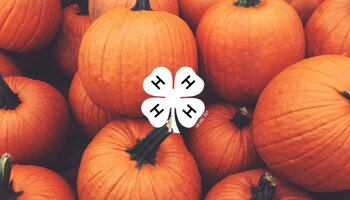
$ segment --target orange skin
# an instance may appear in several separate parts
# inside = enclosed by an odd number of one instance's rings
[[[293,8],[284,1],[276,0],[263,0],[260,4],[254,7],[244,7],[234,6],[232,2],[217,4],[210,8],[202,18],[197,28],[196,37],[200,55],[201,70],[209,86],[222,98],[235,103],[244,105],[256,103],[258,97],[263,89],[273,77],[285,68],[294,63],[304,58],[304,31],[299,17]]]
[[[115,115],[121,115],[133,117],[139,117],[143,116],[141,112],[141,105],[143,101],[149,97],[144,91],[142,86],[145,78],[158,66],[166,66],[175,75],[176,71],[184,66],[190,66],[197,72],[197,50],[194,36],[187,24],[178,17],[167,12],[155,11],[133,11],[126,9],[113,9],[102,16],[92,24],[83,39],[80,51],[79,60],[79,71],[83,85],[88,95],[97,106]]]
[[[305,29],[307,49],[307,56],[310,57],[319,55],[332,54],[336,54],[350,56],[350,43],[348,38],[348,34],[350,27],[347,23],[347,19],[350,15],[349,8],[350,2],[346,0],[335,0],[333,1],[326,1],[318,7],[312,16],[307,24]]]
[[[89,3],[90,17],[91,21],[94,21],[99,17],[108,11],[114,8],[125,8],[130,9],[135,5],[136,1],[137,0],[90,0]],[[150,0],[150,3],[153,10],[158,11],[165,11],[171,13],[175,15],[179,15],[179,6],[177,0]]]
[[[211,189],[205,198],[205,200],[218,200],[229,199],[250,200],[252,195],[251,190],[252,186],[257,186],[260,178],[268,170],[260,169],[256,169],[258,170],[253,170],[240,173],[229,176],[220,182]],[[305,192],[300,189],[293,186],[279,179],[274,176],[276,183],[276,199],[281,200],[313,200],[313,198]]]
[[[10,51],[21,52],[27,52],[37,50],[46,46],[54,37],[60,26],[62,14],[61,7],[61,2],[58,0],[0,0],[0,48]]]
[[[155,156],[156,165],[147,164],[137,169],[135,160],[130,160],[130,155],[124,150],[135,145],[136,141],[146,135],[153,128],[147,121],[139,120],[126,120],[124,121],[114,121],[110,123],[103,129],[99,133],[85,151],[80,166],[78,178],[78,192],[80,200],[92,200],[127,199],[137,200],[166,199],[184,199],[199,200],[201,195],[201,178],[196,164],[193,158],[187,149],[181,136],[172,134],[162,143]]]
[[[11,175],[11,179],[13,182],[13,187],[15,192],[23,191],[22,195],[18,197],[18,200],[45,200],[49,199],[66,200],[76,200],[75,196],[72,190],[66,181],[60,176],[54,172],[45,168],[40,167],[36,166],[24,165],[13,165]]]
[[[350,189],[350,166],[348,162],[350,157],[348,137],[350,132],[349,121],[349,100],[339,93],[345,90],[350,91],[350,59],[344,56],[328,55],[308,59],[293,65],[282,72],[267,86],[259,99],[255,112],[253,136],[255,145],[259,154],[271,170],[286,180],[307,189],[318,192],[330,192]]]
[[[290,3],[296,10],[298,13],[302,21],[304,26],[305,26],[311,16],[315,10],[324,0],[292,0]]]
[[[65,8],[63,11],[63,22],[60,30],[58,34],[55,42],[54,53],[56,62],[58,66],[68,77],[72,78],[77,70],[78,66],[78,62],[79,50],[81,43],[83,37],[90,25],[90,21],[89,16],[85,15],[80,15],[76,14],[81,10],[78,5],[74,4]]]
[[[17,76],[22,75],[22,73],[20,69],[16,63],[4,52],[0,50],[0,75],[5,76]]]
[[[69,101],[72,112],[76,120],[85,133],[91,138],[92,138],[108,123],[112,120],[112,116],[110,114],[99,108],[93,103],[87,95],[82,85],[79,74],[78,72],[74,77],[72,81],[69,93],[68,101]]]

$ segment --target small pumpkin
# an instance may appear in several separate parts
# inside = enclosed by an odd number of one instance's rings
[[[308,194],[302,190],[287,183],[272,175],[271,173],[264,169],[258,169],[232,175],[224,179],[212,188],[209,192],[205,198],[205,200],[222,200],[226,199],[255,200],[276,200],[274,199],[283,200],[295,199],[298,200],[312,200],[313,198]]]
[[[302,21],[304,26],[305,26],[311,16],[316,9],[324,0],[292,0],[290,3],[291,7],[292,5],[298,13]]]
[[[17,63],[14,62],[4,51],[0,50],[0,75],[5,76],[17,76],[22,75],[22,73],[20,69],[17,64]]]
[[[15,165],[11,166],[11,158],[9,154],[4,154],[0,160],[0,199],[7,200],[39,200],[50,199],[71,200],[75,199],[74,193],[66,181],[60,176],[54,172],[45,168],[36,166],[28,165]]]
[[[170,134],[169,127],[172,126],[168,124],[160,128],[154,129],[148,133],[152,126],[145,120],[136,120],[126,119],[111,122],[104,128],[99,133],[85,151],[81,163],[78,176],[78,189],[79,199],[86,200],[125,199],[139,200],[150,199],[184,199],[199,200],[201,195],[201,178],[196,164],[190,153],[188,152],[181,135]]]
[[[184,66],[188,66],[197,71],[197,51],[195,39],[190,29],[185,22],[178,17],[166,12],[156,11],[152,11],[150,7],[149,0],[137,0],[136,6],[131,9],[113,9],[102,16],[91,25],[84,37],[81,46],[79,58],[79,71],[83,86],[87,94],[97,106],[115,115],[121,115],[135,117],[139,117],[143,116],[141,112],[141,104],[148,96],[144,91],[142,86],[145,78],[156,68],[160,66],[166,66],[174,75],[178,69]]]
[[[56,62],[58,66],[68,77],[72,78],[77,70],[78,66],[78,61],[79,51],[82,39],[90,24],[88,5],[88,0],[79,0],[78,3],[67,7],[63,11],[63,20],[61,28],[59,32],[55,41],[54,53]]]
[[[279,176],[287,181],[312,191],[321,192],[330,192],[350,189],[349,167],[348,162],[350,158],[349,148],[350,144],[348,138],[349,134],[350,98],[350,58],[336,55],[325,55],[304,60],[289,67],[272,80],[263,92],[257,104],[254,116],[253,136],[256,149],[269,168]]]
[[[47,0],[43,1],[31,0],[0,0],[0,48],[10,51],[21,52],[27,52],[36,50],[45,47],[54,37],[60,26],[62,14],[60,0]]]
[[[8,152],[15,157],[14,162],[22,164],[29,164],[43,161],[54,155],[66,135],[65,133],[68,127],[69,117],[68,107],[66,101],[58,91],[46,83],[19,76],[13,77],[6,77],[4,78],[0,77],[0,153],[4,153]]]
[[[203,73],[208,85],[223,99],[239,104],[255,104],[262,90],[269,82],[272,78],[285,68],[294,63],[303,59],[305,54],[304,33],[302,25],[299,17],[293,8],[284,1],[266,0],[261,1],[251,0],[233,0],[229,3],[222,3],[212,6],[203,16],[197,28],[196,37],[200,55],[201,70]]]

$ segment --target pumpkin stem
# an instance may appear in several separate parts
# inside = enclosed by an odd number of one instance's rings
[[[85,16],[89,15],[89,0],[77,0],[77,3],[80,8],[80,11],[76,14],[81,15],[85,15]]]
[[[1,75],[0,76],[0,109],[11,110],[18,108],[16,107],[22,103],[20,99],[18,97],[11,89],[5,81]]]
[[[249,117],[248,119],[248,112],[246,107],[241,107],[237,113],[236,113],[234,117],[231,121],[235,124],[237,128],[241,130],[246,127],[250,125],[251,121]]]
[[[277,198],[275,196],[275,191],[276,183],[274,177],[269,173],[265,173],[260,177],[259,181],[258,186],[252,186],[251,191],[252,195],[251,200],[277,200]]]
[[[344,97],[349,100],[350,100],[350,92],[348,91],[344,91],[340,93],[344,96],[342,97]]]
[[[236,6],[243,7],[253,7],[259,4],[260,4],[261,1],[259,0],[239,0],[233,4]]]
[[[156,154],[160,146],[163,142],[170,134],[172,132],[171,125],[171,120],[169,120],[163,127],[154,129],[150,132],[144,137],[140,140],[138,140],[136,144],[132,147],[126,149],[126,150],[130,155],[131,160],[133,160],[137,161],[137,168],[139,169],[145,164],[149,164],[147,163],[154,165],[156,164],[156,159],[155,161]]]
[[[152,10],[150,5],[150,1],[148,0],[137,0],[135,5],[133,5],[135,6],[130,9],[134,11],[148,10],[150,10],[148,11]]]
[[[12,168],[11,163],[11,156],[7,153],[3,155],[0,160],[0,199],[11,200],[17,200],[17,198],[24,192],[15,192],[13,188],[13,183],[10,179],[11,172]]]

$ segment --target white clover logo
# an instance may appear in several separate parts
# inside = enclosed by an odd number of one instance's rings
[[[163,126],[170,118],[171,120],[172,128],[174,133],[180,133],[176,122],[176,118],[181,125],[187,128],[190,128],[194,126],[205,111],[205,105],[200,99],[194,98],[190,98],[200,94],[204,88],[204,81],[196,74],[192,68],[188,67],[183,67],[177,71],[174,83],[172,73],[165,67],[158,67],[144,80],[143,85],[145,92],[154,97],[145,100],[142,105],[142,112],[149,120],[154,127],[159,128]]]

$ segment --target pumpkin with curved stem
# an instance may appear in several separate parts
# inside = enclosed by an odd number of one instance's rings
[[[87,94],[96,105],[112,114],[136,117],[143,116],[141,112],[141,104],[149,96],[144,91],[142,86],[144,80],[156,67],[163,66],[167,67],[174,74],[179,69],[184,66],[188,66],[197,71],[197,51],[194,37],[190,29],[185,22],[176,16],[165,12],[151,10],[149,0],[138,0],[136,5],[132,10],[124,9],[113,9],[102,16],[92,24],[83,39],[81,46],[79,58],[79,71],[82,82]]]
[[[203,177],[208,185],[213,185],[225,177],[231,174],[257,168],[259,165],[259,159],[254,146],[252,136],[252,110],[242,107],[241,108],[225,103],[216,103],[207,107],[208,114],[205,118],[203,122],[199,127],[195,127],[190,130],[188,136],[188,144],[190,152],[191,152],[196,160]],[[212,138],[218,138],[215,140]]]
[[[16,63],[4,52],[1,49],[0,51],[0,75],[3,76],[17,76],[22,75],[22,73],[20,69]]]
[[[90,25],[89,13],[88,8],[88,0],[79,0],[78,3],[65,8],[63,11],[63,22],[60,30],[57,36],[55,43],[54,51],[55,55],[55,59],[58,66],[65,74],[72,78],[77,70],[78,66],[78,62],[79,50],[81,43],[83,37]]]
[[[181,135],[169,134],[169,123],[161,128],[154,129],[147,134],[152,127],[147,121],[126,119],[109,123],[106,127],[102,129],[85,151],[80,166],[78,178],[78,189],[79,199],[84,200],[125,199],[141,200],[146,199],[184,199],[199,200],[201,195],[201,180],[198,168],[193,158],[186,148]]]
[[[225,178],[211,189],[205,198],[205,200],[221,200],[225,199],[268,200],[276,200],[274,199],[283,200],[295,199],[298,200],[312,200],[313,198],[308,194],[300,189],[286,183],[272,175],[271,173],[266,170],[262,169],[258,169],[236,174],[235,174]]]
[[[60,93],[51,86],[43,82],[17,76],[18,77],[0,77],[0,139],[0,153],[10,152],[14,157],[16,163],[26,164],[30,164],[43,161],[55,153],[66,135],[65,133],[68,127],[69,115],[67,103]]]
[[[350,96],[350,58],[343,56],[328,55],[310,58],[295,64],[285,70],[272,80],[260,97],[255,111],[253,136],[255,145],[259,154],[272,171],[287,181],[312,191],[323,192],[329,192],[350,189],[350,179],[347,175],[350,171],[348,163],[350,159],[348,135],[350,130],[349,121],[350,112],[349,108]]]
[[[304,26],[305,26],[311,16],[315,10],[324,0],[291,0],[289,3],[295,8],[299,15],[302,21]]]
[[[33,51],[45,47],[54,37],[60,26],[62,14],[61,13],[61,2],[58,0],[44,0],[40,1],[36,0],[0,0],[0,48],[10,51],[23,52]]]
[[[198,26],[196,34],[197,42],[200,54],[201,65],[203,73],[208,85],[222,98],[240,104],[254,104],[263,89],[273,77],[285,68],[294,63],[303,59],[305,54],[304,33],[302,25],[298,15],[292,7],[283,1],[267,0],[262,2],[254,0],[240,0],[229,3],[221,3],[213,6],[203,16]]]

